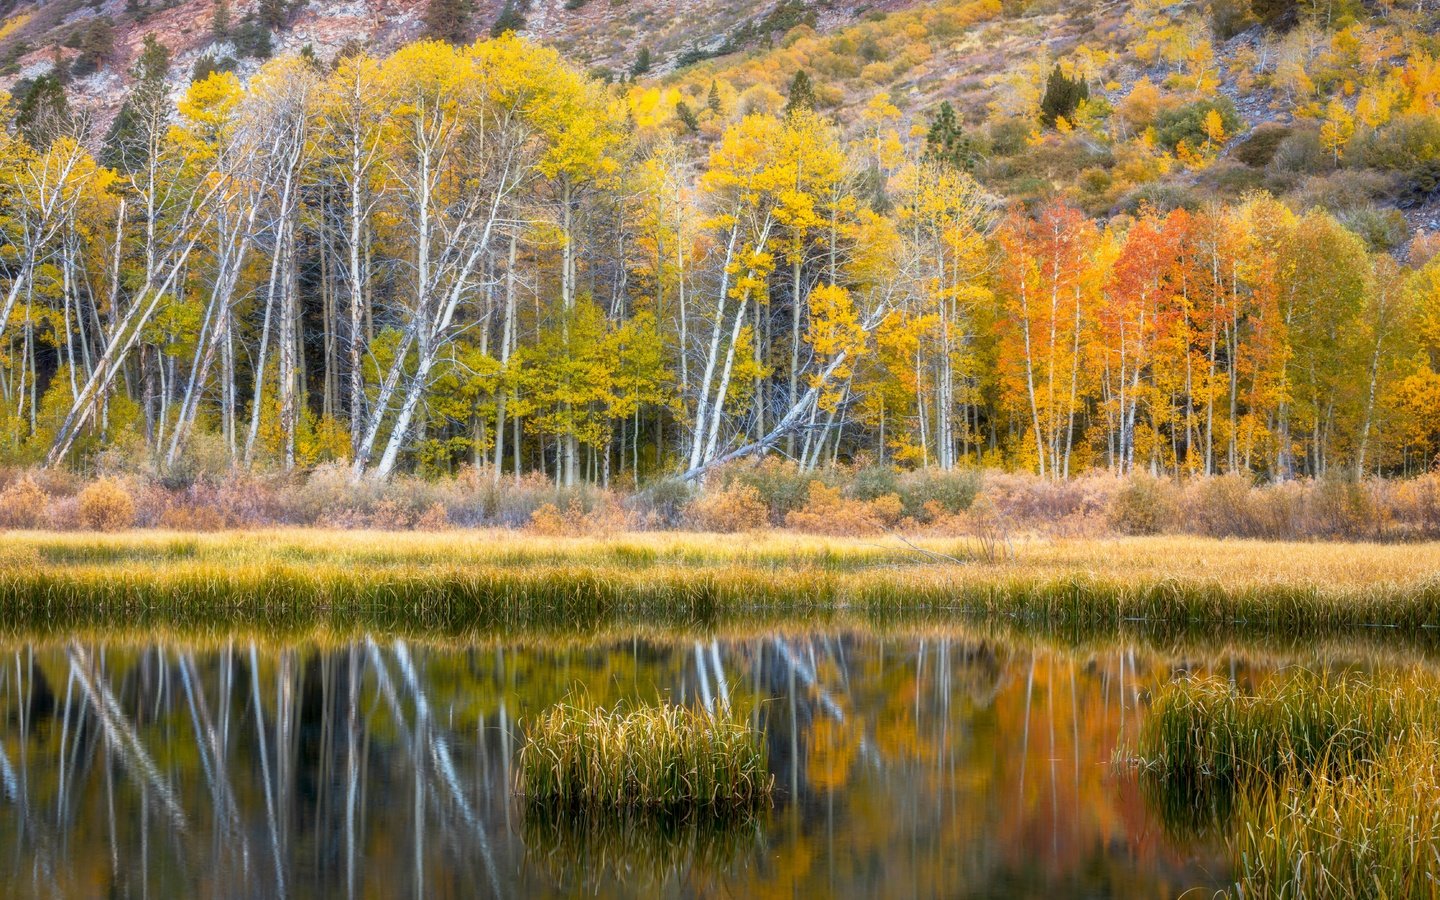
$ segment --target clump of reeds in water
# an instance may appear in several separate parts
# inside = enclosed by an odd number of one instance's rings
[[[1327,766],[1315,771],[1287,773],[1267,790],[1245,793],[1235,807],[1237,826],[1229,843],[1237,871],[1236,894],[1244,898],[1434,898],[1440,895],[1440,747],[1433,738],[1415,737],[1386,746],[1378,758],[1364,764]]]
[[[1238,875],[1235,892],[1241,897],[1440,897],[1440,713],[1431,679],[1410,674],[1380,680],[1352,675],[1324,677],[1306,673],[1273,681],[1249,693],[1217,678],[1182,679],[1158,691],[1140,735],[1139,760],[1146,794],[1168,824],[1223,823]]]
[[[769,803],[773,784],[760,734],[743,722],[666,703],[654,706],[606,708],[564,704],[550,708],[525,726],[526,739],[519,756],[519,788],[528,804],[544,806],[551,814],[598,812],[618,813],[653,812],[667,815],[746,816]]]
[[[1215,785],[1252,786],[1298,771],[1312,771],[1321,766],[1350,767],[1377,759],[1388,745],[1418,731],[1431,732],[1440,724],[1440,710],[1427,694],[1429,686],[1417,678],[1407,677],[1381,683],[1359,676],[1322,676],[1304,673],[1264,683],[1251,693],[1219,678],[1186,678],[1168,684],[1155,694],[1139,737],[1139,755],[1145,771],[1179,786],[1196,789]]]

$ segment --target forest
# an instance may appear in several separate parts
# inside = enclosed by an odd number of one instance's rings
[[[147,38],[125,106],[102,138],[66,107],[63,89],[30,88],[0,146],[0,463],[84,469],[115,458],[162,473],[200,466],[292,471],[332,462],[360,479],[485,467],[495,475],[543,472],[565,486],[679,474],[690,480],[736,458],[781,455],[804,471],[849,461],[943,470],[984,465],[1060,480],[1085,472],[1291,477],[1425,473],[1440,449],[1440,243],[1421,233],[1402,253],[1378,246],[1342,217],[1258,189],[1196,206],[1143,202],[1132,211],[1096,216],[1064,194],[1018,202],[978,182],[971,134],[949,104],[909,117],[877,91],[848,126],[823,111],[804,69],[769,103],[711,82],[702,104],[673,103],[674,115],[643,115],[655,92],[606,83],[570,65],[555,51],[509,33],[465,46],[422,40],[381,59],[354,48],[327,65],[305,53],[275,56],[245,82],[225,70],[205,74],[171,99],[167,50]],[[1029,142],[1072,133],[1088,107],[1086,81],[1058,65],[1036,87]],[[1440,95],[1426,81],[1396,76],[1385,98],[1398,121],[1440,118]],[[1176,152],[1214,158],[1240,125],[1212,106]],[[1348,116],[1325,133],[1335,160],[1374,129]]]

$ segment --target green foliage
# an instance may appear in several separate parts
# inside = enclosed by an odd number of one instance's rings
[[[102,164],[121,172],[136,171],[145,164],[150,148],[146,131],[164,118],[169,106],[168,90],[165,81],[170,69],[170,51],[151,33],[147,33],[143,40],[141,52],[132,71],[136,81],[106,135],[100,157]],[[211,57],[202,57],[196,64],[197,69]]]
[[[231,34],[231,41],[234,45],[238,55],[242,58],[268,59],[273,52],[273,47],[270,29],[253,17],[247,17]]]
[[[218,42],[228,40],[231,26],[231,17],[229,0],[216,0],[215,8],[212,19],[211,30],[212,39]]]
[[[647,74],[652,68],[651,52],[648,46],[642,46],[639,50],[636,57],[629,70],[632,78],[638,77]]]
[[[23,82],[16,85],[13,94],[16,100],[14,122],[16,127],[32,145],[41,148],[47,147],[53,139],[69,127],[71,119],[69,105],[64,87],[59,78],[51,74],[45,74],[27,83]]]
[[[473,37],[473,0],[429,0],[425,10],[425,33],[428,38],[459,45],[467,42]]]
[[[1376,168],[1403,174],[1419,171],[1428,164],[1440,158],[1440,118],[1426,114],[1401,114],[1380,128],[1356,138],[1358,156],[1367,164]]]
[[[508,32],[517,32],[524,29],[526,22],[521,4],[518,0],[506,0],[499,15],[490,29],[491,37],[497,37]]]
[[[1053,128],[1060,117],[1071,121],[1080,104],[1089,97],[1089,86],[1081,79],[1072,79],[1065,75],[1058,62],[1048,77],[1040,105],[1042,125]]]
[[[798,110],[816,110],[816,98],[812,82],[809,75],[802,69],[797,70],[790,83],[785,111],[787,116]]]
[[[617,810],[638,810],[650,813],[706,811],[708,815],[749,814],[769,804],[774,778],[767,773],[764,745],[759,734],[742,721],[667,704],[655,707],[612,708],[559,705],[521,726],[527,735],[518,757],[520,788],[528,804],[556,813],[589,816],[612,814]]]
[[[1156,126],[1157,140],[1168,149],[1175,150],[1182,142],[1193,150],[1205,145],[1209,138],[1206,127],[1206,120],[1212,110],[1218,113],[1226,135],[1235,134],[1243,127],[1243,123],[1229,98],[1220,96],[1218,99],[1203,99],[1162,113],[1157,117]]]
[[[1248,0],[1208,0],[1206,8],[1212,32],[1219,40],[1228,40],[1246,29],[1257,21]]]
[[[699,120],[695,113],[684,100],[677,100],[675,108],[677,118],[689,133],[696,133],[699,129]]]
[[[970,136],[966,134],[949,100],[942,102],[935,115],[926,134],[925,149],[927,158],[966,171],[971,170],[978,160],[978,153]]]
[[[1291,133],[1290,127],[1274,123],[1263,123],[1253,129],[1247,137],[1232,149],[1231,157],[1253,168],[1264,168],[1274,159],[1280,146]]]
[[[72,66],[72,73],[78,77],[82,77],[99,69],[107,63],[114,52],[115,46],[114,26],[108,17],[101,16],[90,20],[83,29],[77,48],[79,52]]]

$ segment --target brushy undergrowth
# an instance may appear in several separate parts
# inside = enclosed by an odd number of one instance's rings
[[[99,479],[132,500],[126,515],[97,519],[80,508],[88,479],[72,471],[0,468],[0,528],[84,529],[129,527],[210,530],[299,525],[324,528],[393,530],[486,527],[526,528],[540,534],[567,536],[684,528],[737,533],[772,528],[835,535],[866,536],[890,529],[916,535],[953,536],[997,532],[1003,536],[1093,537],[1103,535],[1183,534],[1280,540],[1312,538],[1400,542],[1440,538],[1440,471],[1411,479],[1348,479],[1339,477],[1268,484],[1240,475],[1159,479],[1140,474],[1126,479],[1098,471],[1059,481],[1022,473],[987,469],[911,470],[865,462],[808,470],[775,458],[720,467],[700,485],[665,476],[640,485],[559,487],[542,473],[498,474],[491,467],[466,468],[446,477],[397,476],[386,481],[352,480],[346,467],[332,463],[294,474],[221,470],[161,475],[144,469],[106,470]]]
[[[1145,794],[1169,826],[1188,828],[1219,825],[1226,831],[1237,874],[1234,895],[1245,898],[1430,898],[1440,893],[1440,706],[1433,677],[1412,674],[1379,681],[1356,675],[1325,676],[1303,673],[1269,682],[1249,693],[1215,678],[1181,679],[1157,692],[1139,738],[1139,761]]]
[[[683,815],[691,812],[709,817],[746,816],[769,804],[773,784],[760,734],[743,722],[666,703],[658,705],[611,708],[565,704],[554,706],[523,725],[525,740],[518,758],[519,789],[528,804],[542,806],[553,814],[605,814],[621,811]]]

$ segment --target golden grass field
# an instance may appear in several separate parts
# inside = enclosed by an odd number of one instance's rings
[[[1216,647],[1233,640],[1284,655],[1319,645],[1393,647],[1430,657],[1440,635],[1440,543],[1393,544],[1285,543],[1170,537],[1014,541],[997,554],[972,539],[831,538],[774,531],[731,535],[688,533],[623,533],[601,537],[544,537],[508,530],[413,532],[278,529],[204,533],[150,531],[91,533],[6,532],[0,546],[0,634],[30,640],[87,634],[198,640],[247,633],[275,640],[344,640],[375,631],[434,641],[593,640],[596,634],[644,631],[658,638],[820,627],[901,630],[956,629],[1073,646],[1139,638],[1169,648]]]
[[[1278,586],[1355,591],[1440,584],[1440,542],[1393,544],[1227,540],[1188,536],[1014,540],[998,558],[989,560],[972,539],[841,538],[768,531],[740,534],[637,532],[598,537],[550,537],[503,529],[403,532],[306,529],[190,533],[149,530],[113,533],[7,531],[0,543],[0,572],[129,571],[302,566],[347,571],[453,571],[459,568],[527,568],[580,567],[599,571],[760,569],[798,574],[815,571],[865,573],[870,577],[980,585],[1082,579],[1139,583],[1174,582],[1218,585],[1237,590]]]

